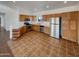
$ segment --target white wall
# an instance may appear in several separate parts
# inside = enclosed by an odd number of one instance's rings
[[[8,7],[3,5],[0,5],[0,12],[5,14],[5,28],[8,32],[10,26],[12,26],[18,28],[19,26],[18,22],[19,16],[18,17],[19,13],[19,12]]]
[[[4,27],[4,17],[6,17],[2,14],[0,14],[1,20],[1,27]]]

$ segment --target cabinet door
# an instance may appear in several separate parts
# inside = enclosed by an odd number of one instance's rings
[[[26,33],[26,27],[24,26],[20,28],[20,33],[22,36],[22,34]]]
[[[39,31],[39,25],[33,25],[32,28],[34,31]]]
[[[34,21],[36,17],[37,16],[31,16],[32,21]]]
[[[26,15],[26,19],[27,17],[29,20],[30,16],[31,15]]]
[[[62,24],[61,26],[62,30],[62,38],[69,40],[69,23],[70,17],[69,19],[70,15],[68,13],[64,13],[63,15],[62,13],[62,18],[61,23],[62,21],[61,25]]]
[[[20,15],[20,21],[24,21],[26,17],[25,15]]]
[[[78,44],[79,42],[79,10],[78,12],[78,18],[77,16],[78,20],[78,25],[77,23],[78,29]]]
[[[77,19],[78,13],[77,12],[73,12],[71,13],[70,26],[70,32],[69,39],[72,41],[77,42],[77,21],[78,17]]]
[[[49,33],[50,29],[49,27],[44,27],[44,33],[49,34],[50,32]]]
[[[43,15],[43,20],[46,21],[47,21],[47,16],[45,15]]]
[[[47,20],[45,21],[49,21],[50,19],[50,15],[47,15]]]

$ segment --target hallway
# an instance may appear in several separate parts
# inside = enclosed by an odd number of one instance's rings
[[[8,46],[7,41],[9,38],[7,32],[2,28],[0,28],[0,57],[8,57],[13,56],[9,47]]]

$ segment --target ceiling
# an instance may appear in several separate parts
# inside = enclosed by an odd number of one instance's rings
[[[46,10],[52,10],[61,8],[70,6],[77,5],[79,2],[79,1],[67,1],[67,3],[64,3],[64,1],[18,1],[14,2],[10,1],[9,2],[7,1],[3,1],[5,2],[0,2],[0,4],[3,4],[8,6],[12,8],[16,8],[16,7],[20,9],[23,9],[29,12],[34,12],[32,13],[37,12],[38,12]]]

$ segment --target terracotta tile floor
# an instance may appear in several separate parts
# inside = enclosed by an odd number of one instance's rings
[[[60,57],[64,57],[68,56],[69,57],[74,56],[72,57],[76,56],[79,57],[79,48],[78,44],[73,42],[62,39],[58,39],[60,40],[51,37],[43,33],[35,32],[36,31],[33,31],[29,32],[25,34],[22,36],[20,36],[22,37],[14,41],[8,41],[8,43],[11,49],[14,56],[19,57],[27,56],[30,57],[28,56],[37,57],[41,57],[39,56],[44,57],[51,57],[49,56],[54,57],[59,56]]]

